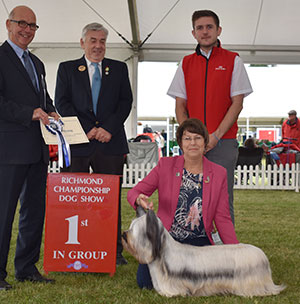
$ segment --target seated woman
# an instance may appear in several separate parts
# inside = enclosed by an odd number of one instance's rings
[[[165,157],[160,160],[155,168],[140,182],[132,189],[128,193],[128,201],[135,208],[139,205],[145,208],[153,209],[153,203],[149,201],[149,197],[157,188],[159,198],[157,215],[161,220],[164,226],[169,232],[174,239],[180,242],[197,246],[215,245],[211,235],[214,229],[213,220],[224,244],[234,244],[238,243],[233,224],[230,216],[228,198],[226,169],[210,161],[204,157],[206,147],[209,139],[207,129],[199,119],[188,119],[178,127],[176,135],[178,143],[183,152],[183,155],[174,157]],[[148,266],[140,264],[137,273],[137,281],[140,288],[153,288]]]
[[[238,151],[239,151],[236,167],[239,165],[243,168],[244,164],[245,165],[249,168],[250,164],[254,167],[261,164],[261,161],[264,154],[264,152],[263,148],[257,146],[253,138],[249,138],[244,142],[244,146],[239,147]]]
[[[252,149],[257,148],[257,146],[253,138],[251,137],[247,139],[246,139],[244,143],[244,147],[249,148],[247,149]]]

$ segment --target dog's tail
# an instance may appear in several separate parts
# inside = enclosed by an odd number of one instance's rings
[[[256,296],[266,296],[277,295],[285,289],[286,287],[284,284],[280,285],[275,285],[272,280],[273,279],[268,279],[268,282],[255,282],[251,287],[251,282],[247,287],[243,288],[244,286],[238,289],[235,289],[232,293],[232,291],[229,292],[240,296],[241,296],[253,298],[251,297]]]
[[[247,263],[239,264],[237,275],[234,281],[235,289],[239,295],[251,297],[254,296],[264,296],[277,295],[287,287],[284,284],[280,285],[275,285],[272,278],[272,272],[270,266],[269,260],[265,254],[261,249],[251,245],[245,245],[242,247],[241,245],[241,250],[244,250],[244,255],[242,255],[244,260],[246,259]],[[242,261],[239,257],[238,261],[241,262]]]
[[[273,282],[269,284],[264,286],[263,287],[256,295],[257,296],[266,296],[277,295],[287,287],[283,284],[281,285],[275,285]]]
[[[273,286],[268,286],[267,291],[266,289],[267,294],[265,295],[277,295],[286,288],[286,285],[285,284],[277,285],[276,286],[273,282]]]

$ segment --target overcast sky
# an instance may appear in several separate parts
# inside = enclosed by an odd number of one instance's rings
[[[300,99],[299,95],[300,81],[300,65],[278,65],[274,67],[250,67],[246,65],[248,73],[254,92],[244,99],[244,108],[239,117],[286,117],[289,110],[294,109],[300,114]],[[168,89],[177,68],[177,63],[148,62],[139,62],[138,81],[138,117],[147,116],[162,117],[175,116],[174,105],[174,100],[165,94]]]

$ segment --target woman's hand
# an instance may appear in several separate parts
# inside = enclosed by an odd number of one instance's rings
[[[149,209],[153,210],[153,202],[149,202],[149,197],[143,194],[139,194],[139,195],[136,200],[136,204],[139,205],[145,209]]]

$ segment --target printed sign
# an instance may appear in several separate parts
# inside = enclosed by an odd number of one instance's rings
[[[119,176],[111,175],[76,173],[52,173],[48,174],[47,189],[44,260],[44,268],[45,272],[53,271],[72,272],[101,272],[115,274],[116,264],[117,220],[118,218]]]
[[[279,133],[279,128],[257,128],[257,138],[261,140],[268,140],[272,142],[276,142],[278,141]]]

